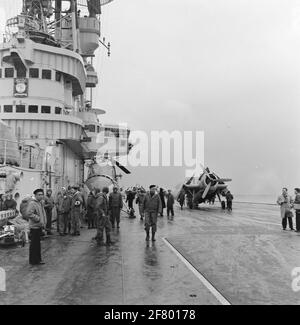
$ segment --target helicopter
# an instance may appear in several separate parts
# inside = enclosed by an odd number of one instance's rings
[[[93,159],[86,161],[85,165],[88,169],[88,174],[86,179],[85,184],[90,191],[95,188],[99,188],[108,187],[111,191],[114,186],[119,186],[118,181],[122,176],[122,174],[117,174],[117,168],[119,168],[123,173],[127,174],[131,174],[131,172],[117,160],[117,158],[112,156],[107,153],[103,154],[105,155],[99,156],[95,156]]]

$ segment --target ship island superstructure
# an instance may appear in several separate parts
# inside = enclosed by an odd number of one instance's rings
[[[100,18],[102,6],[113,0],[24,0],[21,14],[8,20],[4,42],[0,46],[0,119],[7,125],[16,141],[1,137],[2,155],[0,159],[0,174],[12,173],[23,180],[23,188],[18,195],[28,194],[34,186],[41,184],[44,188],[56,189],[65,186],[85,182],[85,161],[93,159],[97,150],[92,133],[101,133],[106,128],[101,126],[97,116],[105,111],[92,108],[92,92],[98,83],[98,76],[93,65],[95,52],[101,44],[110,52],[110,45],[100,40],[101,32]],[[15,147],[14,155],[9,154],[10,147]]]

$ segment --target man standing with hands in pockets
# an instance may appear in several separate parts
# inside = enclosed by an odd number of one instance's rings
[[[292,219],[293,213],[292,215],[291,209],[293,201],[290,195],[288,195],[288,191],[287,188],[283,188],[282,191],[282,195],[279,196],[277,200],[277,204],[280,205],[280,211],[282,220],[282,224],[283,230],[286,230],[287,222],[287,218],[289,224],[290,230],[294,230],[293,227],[293,223]]]
[[[29,259],[29,263],[32,265],[37,265],[46,264],[42,261],[41,254],[41,246],[40,239],[42,230],[45,226],[46,220],[46,213],[43,206],[41,201],[42,201],[44,197],[44,193],[43,189],[36,189],[34,192],[34,198],[29,202],[27,210],[27,216],[29,220],[30,236]]]

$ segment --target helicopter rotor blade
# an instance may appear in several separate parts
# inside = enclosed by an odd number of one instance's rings
[[[115,163],[117,167],[121,169],[124,173],[129,174],[131,174],[131,172],[124,166],[119,162],[116,160],[114,160]]]

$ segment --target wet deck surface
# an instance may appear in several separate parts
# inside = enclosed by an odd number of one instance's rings
[[[7,292],[0,292],[0,304],[151,304],[220,304],[220,302],[171,249],[166,243],[163,237],[225,298],[232,304],[300,304],[300,291],[296,292],[292,290],[292,269],[300,266],[300,237],[298,233],[281,230],[279,211],[276,206],[241,204],[235,204],[233,213],[229,213],[216,206],[205,206],[199,210],[180,210],[176,208],[174,221],[168,221],[166,217],[159,218],[157,239],[155,243],[146,244],[143,223],[138,219],[129,219],[123,214],[120,231],[114,230],[112,236],[115,244],[110,247],[96,245],[91,239],[95,234],[95,230],[82,230],[80,237],[65,237],[53,236],[42,241],[43,257],[47,265],[33,267],[28,265],[28,245],[24,248],[0,249],[0,266],[7,271]]]

